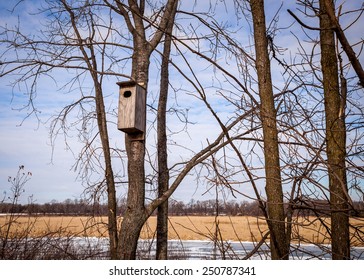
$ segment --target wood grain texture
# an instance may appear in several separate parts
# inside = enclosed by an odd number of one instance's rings
[[[131,134],[142,133],[145,131],[146,117],[146,93],[144,88],[138,85],[134,82],[117,83],[120,87],[119,96],[118,123],[118,129],[126,133]]]

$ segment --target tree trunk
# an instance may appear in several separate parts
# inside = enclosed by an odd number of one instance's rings
[[[110,248],[110,259],[117,259],[117,250],[118,238],[116,208],[116,195],[115,184],[112,166],[111,160],[110,147],[108,137],[107,125],[105,109],[101,86],[99,83],[95,83],[96,89],[96,108],[98,125],[103,152],[104,156],[105,166],[105,176],[107,188],[108,202],[108,228]]]
[[[350,259],[349,219],[349,210],[345,162],[346,154],[346,138],[345,115],[345,102],[344,97],[340,95],[338,76],[338,63],[337,59],[334,32],[330,19],[326,11],[326,6],[322,0],[320,2],[320,29],[321,62],[323,75],[324,98],[326,121],[326,145],[329,182],[331,213],[332,259]],[[334,6],[333,1],[329,1],[331,12],[334,13]]]
[[[127,209],[123,219],[120,231],[118,253],[120,259],[135,259],[137,245],[141,229],[147,218],[145,212],[145,169],[144,165],[145,157],[145,140],[134,140],[133,135],[125,134],[125,143],[128,161],[128,179],[129,183],[128,188],[127,205]],[[145,47],[146,42],[137,35],[134,38],[134,49],[132,71],[132,79],[147,89],[149,65],[149,57],[148,48]]]
[[[264,0],[251,0],[250,2],[253,20],[256,57],[256,66],[258,78],[259,95],[261,104],[260,109],[260,117],[262,122],[263,132],[265,167],[268,216],[268,224],[270,232],[270,237],[271,255],[272,259],[288,259],[289,250],[289,246],[286,241],[285,224],[285,219],[281,178],[279,158],[278,133],[276,123],[276,111],[274,106],[274,102],[272,85],[270,67],[270,61],[268,53],[268,43],[266,35],[266,31],[264,7]]]
[[[163,54],[162,58],[161,71],[160,93],[157,116],[157,137],[158,145],[157,143],[158,163],[158,197],[160,197],[168,190],[169,184],[169,176],[168,161],[167,146],[166,123],[166,116],[168,95],[169,79],[169,61],[171,49],[173,25],[177,6],[177,1],[173,8],[170,21],[166,30]],[[168,258],[168,198],[165,202],[158,206],[157,223],[157,238],[156,259],[165,260]]]
[[[362,87],[364,87],[364,71],[360,62],[356,56],[356,55],[353,49],[349,43],[342,28],[341,27],[338,20],[335,15],[335,11],[334,6],[331,0],[323,0],[327,16],[328,16],[331,22],[332,26],[333,27],[337,37],[339,40],[343,49],[347,55],[349,60],[359,79],[359,82]]]
[[[166,116],[168,94],[169,78],[169,73],[168,69],[171,44],[171,37],[166,33],[161,69],[161,77],[160,92],[157,116],[157,133],[158,173],[158,197],[160,197],[168,190],[169,182],[169,174],[167,156]],[[156,259],[162,260],[163,259],[167,259],[168,255],[168,199],[165,202],[158,206],[157,221],[157,238]],[[171,31],[172,28],[168,28],[167,33]]]
[[[117,227],[116,204],[116,195],[115,184],[111,160],[110,148],[108,135],[107,123],[102,86],[96,71],[98,68],[97,61],[93,45],[88,46],[91,55],[90,58],[82,43],[82,37],[77,27],[75,14],[68,5],[66,1],[62,1],[63,6],[68,12],[70,16],[72,26],[78,39],[80,42],[79,48],[83,55],[94,83],[95,90],[96,112],[98,128],[103,152],[105,167],[105,178],[107,187],[108,203],[108,229],[110,249],[110,259],[117,259],[118,234]]]
[[[137,245],[141,229],[143,225],[152,211],[148,211],[145,207],[145,171],[144,167],[145,153],[145,140],[135,140],[135,136],[126,134],[125,139],[125,143],[128,160],[128,177],[129,183],[128,188],[127,209],[123,219],[119,235],[118,252],[119,259],[135,259]],[[169,24],[173,24],[172,15],[177,6],[178,0],[168,0],[162,17],[152,39],[148,41],[146,37],[146,30],[144,24],[144,19],[145,1],[128,1],[130,10],[128,12],[121,3],[117,1],[117,7],[111,7],[118,11],[124,18],[133,37],[132,74],[132,78],[136,83],[145,88],[147,92],[150,57],[153,50],[157,47]],[[129,16],[129,15],[133,18],[133,24]],[[110,4],[106,1],[109,6]]]

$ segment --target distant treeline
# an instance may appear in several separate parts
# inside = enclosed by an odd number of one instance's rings
[[[226,201],[206,200],[205,201],[193,200],[187,203],[180,201],[173,200],[169,202],[169,215],[174,216],[200,215],[203,216],[219,215],[240,216],[262,216],[263,213],[259,205],[258,201],[244,201],[240,202],[234,201]],[[39,204],[33,203],[22,205],[23,204],[0,203],[0,213],[16,213],[33,215],[37,214],[44,215],[89,215],[106,216],[108,212],[107,208],[107,204],[97,203],[89,203],[84,200],[75,199],[75,200],[68,199],[62,202],[53,201],[49,203]],[[328,201],[320,200],[306,200],[298,203],[296,202],[293,207],[287,203],[286,206],[287,212],[290,207],[294,210],[295,215],[330,215],[330,206]],[[364,216],[364,202],[354,202],[354,206],[351,210],[351,216]],[[126,208],[126,202],[123,200],[118,202],[118,215],[124,215]]]

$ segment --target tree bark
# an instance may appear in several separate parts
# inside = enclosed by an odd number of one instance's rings
[[[145,140],[135,140],[134,136],[125,134],[125,143],[128,161],[128,177],[129,183],[128,188],[127,209],[123,219],[119,235],[118,252],[118,258],[123,259],[135,259],[138,240],[143,225],[152,212],[145,209],[145,171],[144,167],[145,153]],[[176,7],[178,0],[168,0],[165,6],[165,10],[154,35],[151,40],[147,40],[146,35],[146,30],[144,24],[144,1],[137,2],[133,0],[128,0],[129,8],[133,21],[133,25],[128,13],[120,1],[116,1],[117,5],[114,9],[119,9],[120,14],[124,17],[129,30],[133,37],[132,73],[131,74],[133,80],[147,90],[150,59],[151,52],[156,48],[166,31],[168,25],[171,21],[174,7]]]
[[[118,253],[120,259],[136,259],[136,250],[140,232],[143,225],[147,218],[148,218],[145,213],[145,170],[144,166],[145,158],[145,140],[134,140],[133,135],[125,134],[125,144],[128,161],[128,186],[127,209],[123,219],[120,231]],[[132,77],[137,83],[146,87],[148,82],[149,60],[149,55],[144,45],[146,43],[137,35],[134,39],[134,48],[132,72]]]
[[[264,154],[265,165],[266,187],[268,215],[268,224],[270,232],[270,237],[271,255],[272,259],[288,259],[289,249],[287,242],[285,228],[285,217],[283,201],[283,195],[280,168],[279,157],[278,134],[276,122],[276,112],[274,102],[270,66],[270,61],[268,51],[268,43],[266,33],[264,6],[264,0],[251,0],[250,3],[253,20],[256,58],[256,66],[258,78],[258,82],[260,101],[260,117],[262,122],[263,132]]]
[[[169,79],[169,60],[170,56],[172,39],[171,35],[173,28],[173,24],[177,6],[177,2],[176,2],[171,16],[171,20],[167,27],[165,37],[161,68],[160,94],[159,99],[157,117],[157,133],[158,173],[158,197],[160,197],[168,190],[169,184],[169,178],[168,159],[167,146],[166,123],[166,116],[168,95]],[[157,219],[157,238],[156,259],[165,260],[168,258],[168,198],[165,202],[158,206]]]
[[[331,0],[322,0],[324,1],[323,5],[326,11],[326,14],[330,20],[335,32],[337,37],[339,40],[341,44],[343,49],[347,55],[349,60],[359,79],[359,82],[362,87],[364,87],[364,71],[359,60],[358,59],[353,49],[347,39],[344,32],[341,27],[338,20],[335,15],[335,10],[333,4]]]
[[[332,259],[350,259],[349,219],[349,210],[347,183],[345,162],[346,154],[346,138],[345,115],[345,101],[341,95],[338,78],[338,63],[336,53],[334,30],[330,29],[332,25],[326,9],[331,9],[331,13],[335,12],[333,1],[329,1],[329,7],[321,0],[320,3],[320,29],[321,63],[322,67],[326,124],[326,145],[329,182],[331,214]]]
[[[97,118],[100,135],[101,142],[104,155],[105,167],[105,176],[107,188],[108,204],[108,226],[110,249],[110,259],[117,259],[118,232],[117,227],[117,218],[116,213],[117,209],[116,196],[115,184],[112,166],[111,159],[109,140],[108,136],[107,125],[104,102],[101,86],[98,83],[98,88],[96,88],[96,108]]]

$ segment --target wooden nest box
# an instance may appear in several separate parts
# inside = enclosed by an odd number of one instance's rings
[[[145,88],[133,81],[126,81],[124,82],[118,82],[117,85],[119,85],[119,97],[118,120],[118,129],[128,134],[133,135],[143,135],[143,140],[146,124],[146,92]]]

